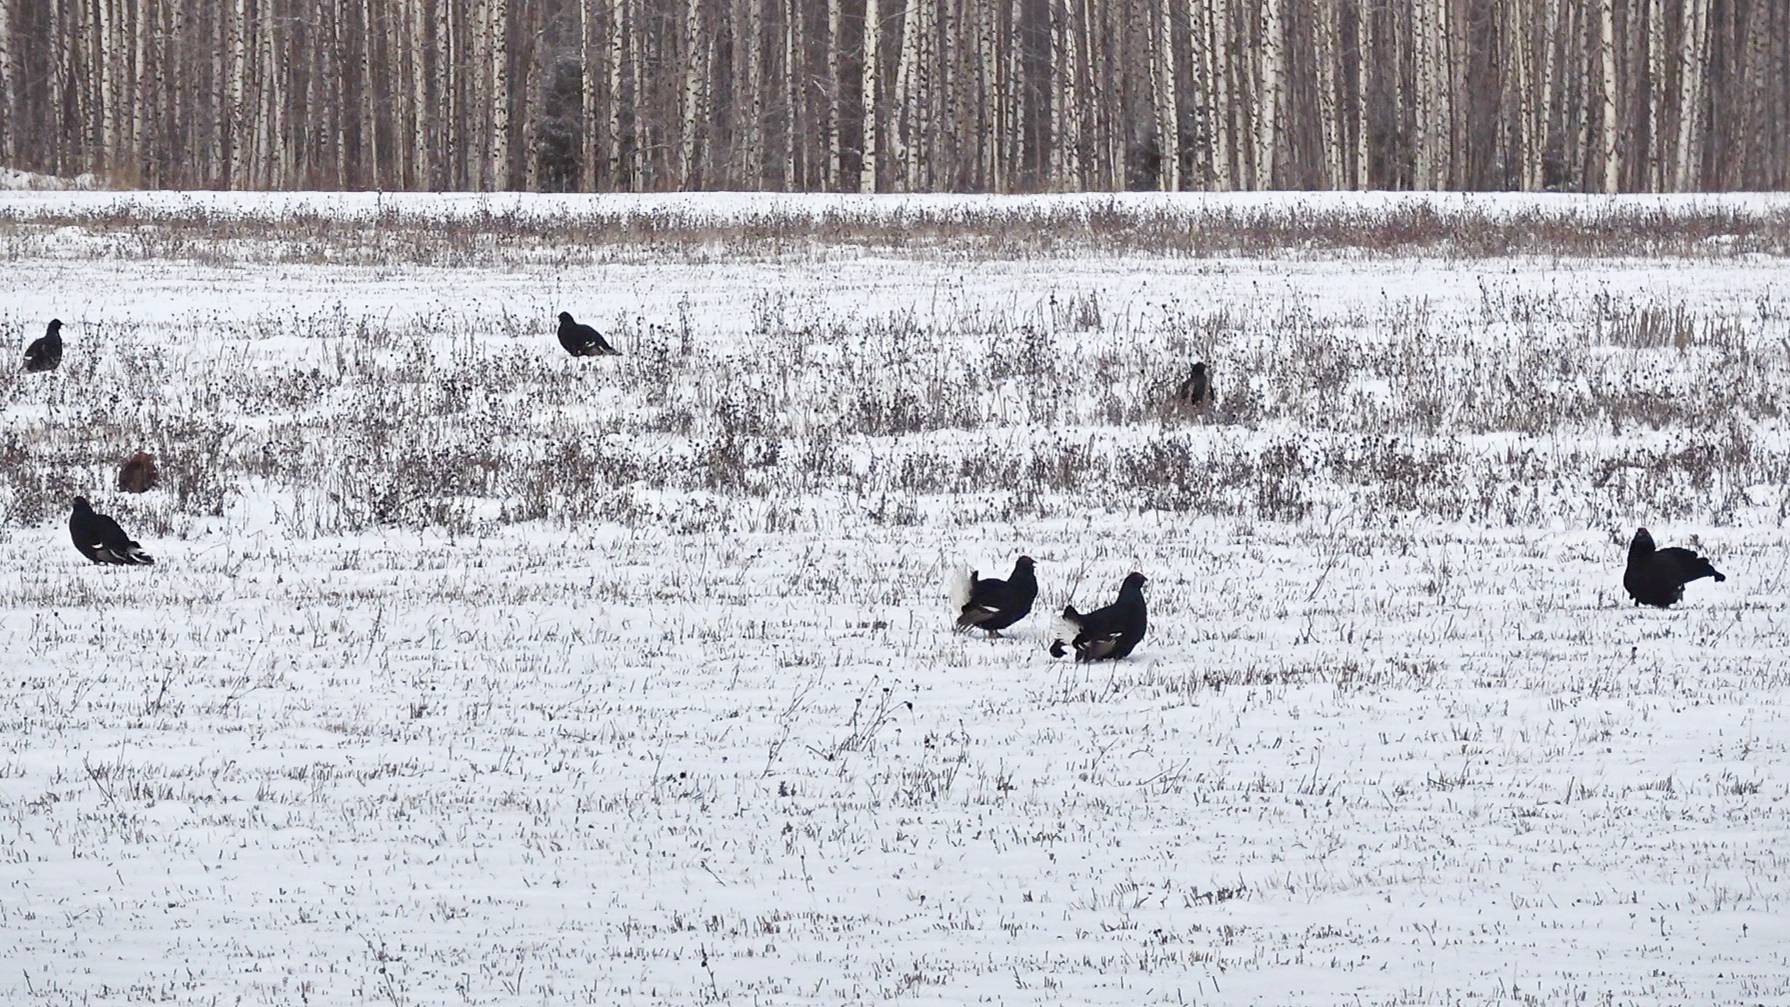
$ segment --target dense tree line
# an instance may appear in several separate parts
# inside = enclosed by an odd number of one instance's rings
[[[1787,187],[1790,170],[1790,4],[1782,0],[0,0],[0,164],[54,174],[97,172],[120,184],[161,187],[620,190],[1020,191],[1098,189],[1398,188],[1654,191]]]

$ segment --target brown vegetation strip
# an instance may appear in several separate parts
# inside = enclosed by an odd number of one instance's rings
[[[572,250],[651,248],[657,253],[775,255],[831,245],[890,250],[973,252],[982,256],[1061,257],[1107,254],[1207,257],[1341,251],[1391,255],[1418,254],[1473,258],[1514,255],[1707,257],[1740,254],[1790,255],[1790,209],[1748,210],[1716,205],[1671,208],[1618,206],[1570,213],[1546,207],[1503,211],[1441,207],[1415,198],[1384,207],[1316,207],[1296,202],[1266,207],[1130,207],[1118,201],[1015,205],[833,207],[805,214],[775,203],[743,214],[717,215],[660,207],[647,210],[602,207],[565,212],[512,207],[442,215],[390,206],[359,214],[296,207],[248,211],[206,206],[167,207],[125,198],[104,207],[0,208],[0,239],[20,239],[51,228],[73,227],[104,235],[134,233],[148,240],[114,249],[121,256],[168,254],[163,242],[197,240],[325,247],[354,259],[354,251],[377,249],[383,259],[425,263],[498,261],[551,248]]]

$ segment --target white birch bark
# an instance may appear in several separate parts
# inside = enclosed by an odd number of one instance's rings
[[[1663,33],[1662,28],[1663,12],[1661,0],[1650,0],[1647,10],[1647,81],[1645,93],[1648,128],[1647,167],[1647,184],[1650,191],[1659,192],[1664,186],[1663,152],[1664,148],[1660,133],[1661,129],[1660,103],[1663,90]]]
[[[635,191],[651,191],[658,183],[654,162],[654,145],[656,138],[650,119],[645,117],[649,97],[647,33],[636,23],[630,33],[629,72],[634,114],[631,127],[632,154],[631,183]],[[636,17],[646,7],[636,0],[629,4]]]
[[[1434,55],[1430,37],[1430,13],[1428,4],[1417,3],[1411,9],[1411,50],[1415,73],[1412,108],[1415,121],[1412,133],[1414,146],[1413,188],[1426,189],[1434,187],[1434,161],[1435,111],[1433,100]]]
[[[539,139],[544,100],[544,76],[539,67],[537,46],[543,33],[539,24],[534,22],[530,4],[523,3],[521,17],[527,19],[520,27],[519,35],[528,40],[522,47],[524,57],[519,63],[521,78],[519,90],[522,96],[522,124],[520,136],[523,146],[522,187],[528,191],[539,191],[541,184],[540,174]]]
[[[1354,160],[1351,188],[1365,189],[1370,187],[1369,98],[1370,61],[1380,58],[1375,43],[1374,22],[1370,14],[1366,0],[1355,0],[1354,4],[1357,42],[1354,106]]]
[[[361,118],[362,152],[365,163],[361,166],[363,178],[373,187],[385,188],[383,164],[384,152],[379,144],[377,117],[380,101],[376,92],[378,67],[374,50],[374,37],[373,0],[361,0],[361,23],[362,29],[360,41],[362,68]]]
[[[491,9],[490,35],[491,77],[492,129],[490,153],[491,165],[489,172],[494,189],[505,190],[513,187],[510,175],[510,79],[508,69],[508,47],[506,43],[508,12],[508,0],[494,0]]]
[[[411,119],[413,126],[410,187],[418,190],[427,188],[431,171],[431,130],[427,67],[425,55],[428,49],[427,29],[428,11],[425,0],[410,0],[407,19],[410,79],[411,83]]]
[[[1046,53],[1045,106],[1047,145],[1044,168],[1052,183],[1059,183],[1063,173],[1063,146],[1059,141],[1058,132],[1066,117],[1064,86],[1064,61],[1065,15],[1060,0],[1046,0]]]
[[[102,159],[109,165],[114,151],[118,150],[117,137],[118,116],[115,101],[115,80],[111,65],[114,43],[112,18],[114,14],[110,0],[100,0],[97,4],[98,20],[98,82],[101,128]]]
[[[1435,65],[1436,127],[1435,161],[1437,173],[1433,187],[1439,189],[1458,189],[1460,119],[1454,113],[1455,96],[1459,89],[1456,77],[1455,21],[1450,15],[1451,0],[1439,0],[1436,7]]]
[[[1683,67],[1681,78],[1679,129],[1675,170],[1675,185],[1681,191],[1689,191],[1695,182],[1695,171],[1700,162],[1697,139],[1703,101],[1702,85],[1706,72],[1706,58],[1708,9],[1707,0],[1684,0],[1682,37]]]
[[[1599,0],[1599,16],[1600,20],[1599,49],[1601,64],[1601,144],[1602,188],[1605,193],[1616,193],[1620,187],[1621,165],[1617,116],[1617,88],[1614,25],[1614,0]]]
[[[913,90],[915,67],[918,58],[919,30],[918,20],[920,0],[907,0],[902,18],[897,60],[895,90],[889,126],[889,142],[891,154],[895,164],[894,183],[897,191],[914,191],[918,183],[917,174],[908,143],[909,137],[917,137],[918,127]]]
[[[1088,57],[1086,46],[1087,0],[1064,0],[1066,8],[1064,53],[1067,61],[1064,104],[1066,119],[1063,136],[1059,142],[1063,148],[1063,168],[1068,188],[1080,191],[1090,188],[1082,155],[1085,148],[1087,121],[1089,109],[1083,88]]]
[[[622,161],[622,72],[625,47],[625,32],[628,28],[626,0],[612,0],[609,9],[607,64],[608,138],[610,185],[617,189],[627,188]]]
[[[762,76],[762,0],[745,0],[746,96],[742,106],[747,115],[744,155],[744,178],[747,188],[765,189],[764,90]]]
[[[999,136],[998,95],[995,85],[996,61],[994,9],[990,0],[975,0],[978,89],[976,105],[978,120],[977,124],[978,182],[981,188],[994,187]]]
[[[279,148],[284,124],[285,97],[281,90],[280,56],[283,50],[278,42],[273,0],[260,0],[262,22],[259,37],[260,58],[257,90],[261,97],[257,116],[254,167],[252,183],[256,188],[266,189],[284,184],[278,171],[283,153]]]
[[[1557,56],[1564,41],[1557,0],[1541,0],[1542,10],[1540,35],[1542,40],[1541,78],[1537,103],[1535,129],[1536,189],[1545,188],[1547,183],[1543,166],[1559,128],[1555,113],[1559,61]]]
[[[9,164],[17,162],[18,144],[21,115],[14,99],[16,93],[14,84],[12,29],[13,23],[12,12],[13,0],[0,0],[0,159]]]
[[[1159,175],[1161,188],[1165,191],[1177,191],[1181,188],[1180,163],[1178,81],[1171,12],[1179,0],[1160,0],[1157,13],[1157,52],[1156,81],[1159,95],[1158,112],[1159,149],[1162,159]],[[1271,6],[1279,0],[1270,0]]]
[[[697,175],[696,164],[700,88],[706,77],[706,61],[701,58],[704,48],[700,28],[700,0],[687,0],[684,6],[683,40],[684,68],[681,92],[682,117],[679,153],[679,167],[680,185],[690,187]]]
[[[129,126],[129,153],[131,173],[136,184],[140,184],[149,142],[148,130],[153,117],[154,97],[151,91],[151,47],[160,23],[154,7],[144,6],[135,12],[133,43],[135,49],[131,77],[131,118]]]
[[[595,190],[594,175],[599,156],[596,104],[596,91],[597,77],[593,37],[599,19],[592,3],[578,3],[575,7],[577,13],[579,36],[579,114],[580,190],[587,192]]]
[[[1315,19],[1312,30],[1321,143],[1323,148],[1322,188],[1337,188],[1343,184],[1343,148],[1337,98],[1340,68],[1334,0],[1313,0],[1311,9]]]
[[[1232,57],[1228,0],[1211,0],[1209,23],[1211,27],[1210,50],[1212,55],[1211,72],[1214,100],[1213,104],[1211,149],[1212,153],[1211,175],[1214,187],[1222,191],[1234,188],[1237,180],[1233,169],[1232,89],[1231,82],[1234,61]]]
[[[841,86],[842,82],[841,35],[842,19],[841,0],[827,0],[828,24],[827,46],[828,66],[827,122],[828,166],[827,189],[840,192],[843,188],[843,154],[841,136]]]
[[[237,176],[241,169],[242,150],[246,141],[244,105],[247,67],[247,32],[244,24],[246,8],[245,0],[234,0],[233,4],[222,9],[231,12],[229,44],[230,62],[227,154],[225,160],[228,188],[238,188]]]
[[[871,193],[877,191],[877,169],[878,141],[877,130],[878,108],[877,92],[880,15],[878,0],[866,0],[862,68],[863,140],[859,187],[860,192]]]
[[[1014,0],[1007,5],[1008,19],[1000,40],[1004,45],[1005,84],[1002,88],[1004,113],[1003,138],[997,162],[995,186],[1000,192],[1012,192],[1015,188],[1014,176],[1023,162],[1024,146],[1024,118],[1021,97],[1024,85],[1023,76],[1024,70],[1022,37],[1023,9],[1022,0]]]
[[[455,72],[459,65],[456,20],[451,9],[440,11],[435,31],[437,54],[434,71],[437,134],[435,139],[443,158],[438,177],[430,180],[430,186],[453,187],[459,179],[459,165],[463,159],[457,116],[457,94],[460,84]]]
[[[799,191],[803,186],[797,175],[797,160],[798,138],[801,134],[800,98],[801,63],[796,39],[802,37],[800,23],[801,0],[788,0],[784,7],[783,16],[784,35],[783,40],[784,98],[786,105],[782,178],[785,191]]]
[[[1284,68],[1284,50],[1279,0],[1261,0],[1263,22],[1262,57],[1262,79],[1256,111],[1256,153],[1253,189],[1265,189],[1273,185],[1276,150],[1278,143],[1277,129],[1282,107],[1281,99]]]

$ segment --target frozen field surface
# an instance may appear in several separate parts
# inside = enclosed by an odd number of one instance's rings
[[[0,1003],[439,1004],[1728,1004],[1790,1001],[1790,269],[1790,201],[1349,196],[966,199],[540,198],[271,196],[25,192],[0,199],[0,565]],[[1104,604],[1132,569],[1149,574],[1150,634],[1129,660],[1085,667],[1048,657],[1055,610]],[[999,641],[952,632],[946,585],[967,564],[1003,577],[1019,552],[1037,557],[1042,592],[1032,616]],[[1635,609],[1620,588],[1627,539],[1644,523],[1662,544],[1697,546],[1726,574],[1667,611]],[[158,560],[152,569],[90,567],[70,545],[65,519],[75,493],[116,517]],[[553,340],[560,309],[602,328],[625,356],[572,360]],[[62,370],[24,376],[15,361],[51,316],[65,321]],[[138,497],[114,490],[117,463],[141,447],[162,459],[162,488]],[[1193,360],[1212,364],[1218,401],[1191,414],[1166,403]],[[995,219],[1018,206],[1026,235]]]

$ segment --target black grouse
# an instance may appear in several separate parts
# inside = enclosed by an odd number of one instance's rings
[[[1141,573],[1132,571],[1123,581],[1116,601],[1112,604],[1088,613],[1078,613],[1072,605],[1066,606],[1062,614],[1064,619],[1079,629],[1069,645],[1073,647],[1078,662],[1122,658],[1129,655],[1145,635],[1147,628],[1147,608],[1142,589],[1148,579]],[[1068,652],[1064,642],[1060,637],[1051,644],[1050,651],[1053,657],[1062,657]]]
[[[1030,611],[1038,591],[1033,558],[1021,555],[1016,561],[1011,576],[1006,580],[992,578],[979,579],[976,571],[971,570],[960,592],[960,612],[955,624],[962,629],[977,628],[987,631],[990,636],[1000,636],[999,632],[1024,618]]]
[[[60,331],[62,323],[54,319],[48,323],[45,335],[31,342],[26,350],[24,360],[24,372],[41,372],[57,370],[62,357],[63,347]]]
[[[128,565],[152,565],[154,560],[139,544],[131,539],[111,517],[95,512],[85,497],[76,497],[69,523],[71,537],[76,548],[93,563]]]
[[[1657,549],[1648,529],[1639,528],[1630,544],[1623,585],[1635,603],[1666,608],[1682,599],[1685,585],[1708,576],[1720,583],[1726,579],[1708,560],[1691,550],[1679,547]]]
[[[1182,381],[1177,388],[1176,395],[1177,401],[1185,408],[1197,408],[1207,403],[1210,396],[1210,387],[1207,367],[1204,362],[1196,362],[1187,378]]]
[[[570,312],[560,312],[559,317],[558,340],[568,353],[575,356],[621,355],[619,351],[612,347],[597,330],[588,325],[576,322]]]

